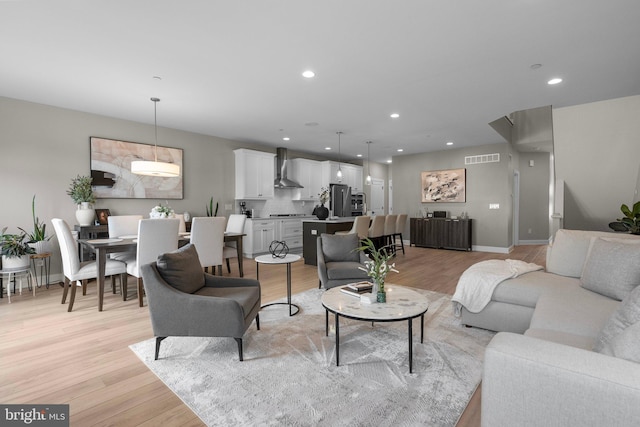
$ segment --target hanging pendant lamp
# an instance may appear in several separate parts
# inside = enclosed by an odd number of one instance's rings
[[[341,170],[341,147],[340,140],[341,134],[344,132],[338,131],[337,134],[338,134],[339,144],[339,159],[337,175],[338,182],[341,182],[343,175],[342,171]]]
[[[154,161],[131,161],[131,170],[132,174],[161,177],[176,177],[180,176],[180,166],[172,163],[160,162],[157,159],[157,104],[161,99],[153,97],[151,100],[154,104],[154,122],[155,136],[154,157]]]
[[[373,141],[368,141],[366,142],[367,146],[367,164],[368,174],[365,181],[366,185],[371,185],[372,179],[370,173],[370,146],[372,142]]]

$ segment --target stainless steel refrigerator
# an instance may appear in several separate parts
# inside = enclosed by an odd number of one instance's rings
[[[330,184],[330,207],[331,215],[341,217],[351,217],[351,189],[349,186],[341,184]]]

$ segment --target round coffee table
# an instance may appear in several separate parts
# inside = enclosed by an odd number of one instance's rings
[[[422,344],[424,336],[424,314],[428,311],[429,301],[424,295],[405,287],[390,284],[386,284],[387,303],[361,303],[359,298],[341,291],[341,286],[335,287],[326,291],[321,298],[322,304],[326,311],[325,328],[328,337],[329,312],[334,313],[335,317],[336,366],[339,366],[339,316],[357,320],[375,322],[391,322],[408,320],[409,371],[412,373],[413,344],[412,329],[413,318],[420,317],[420,325],[421,331],[420,340]]]
[[[293,316],[299,312],[299,307],[291,302],[291,264],[301,259],[301,255],[289,254],[283,257],[275,257],[270,254],[262,255],[255,258],[256,264],[256,279],[259,280],[259,264],[286,264],[287,280],[287,303],[281,303],[277,302],[264,305],[260,308],[263,308],[274,305],[289,305],[289,316]],[[296,311],[292,313],[292,307],[295,307]]]

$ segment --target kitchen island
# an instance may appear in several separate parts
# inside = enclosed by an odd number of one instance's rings
[[[346,231],[351,230],[355,217],[340,217],[338,218],[322,220],[316,219],[303,219],[303,255],[305,264],[312,265],[317,265],[317,237],[324,233],[329,234],[333,234],[338,231]]]

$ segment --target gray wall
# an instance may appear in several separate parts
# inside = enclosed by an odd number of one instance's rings
[[[565,181],[564,227],[572,229],[601,230],[609,231],[607,224],[621,216],[620,205],[624,203],[631,204],[637,197],[637,189],[640,160],[640,96],[632,96],[553,110],[554,136],[554,147],[556,166],[556,177]]]
[[[519,217],[519,241],[546,241],[549,237],[549,192],[550,170],[550,153],[546,152],[538,153],[527,152],[519,154],[520,192]],[[530,160],[534,165],[530,167]]]
[[[394,214],[406,213],[412,216],[418,216],[421,209],[426,208],[430,211],[439,210],[446,210],[452,215],[459,215],[465,210],[473,221],[473,245],[494,248],[508,248],[511,244],[512,235],[511,226],[512,209],[513,155],[511,147],[507,142],[489,145],[447,150],[422,154],[394,156],[391,168],[394,188],[393,198]],[[465,168],[464,156],[499,153],[502,160],[498,163],[491,163],[471,165],[466,165],[466,203],[421,203],[421,171]],[[489,203],[498,203],[501,209],[489,210]]]

